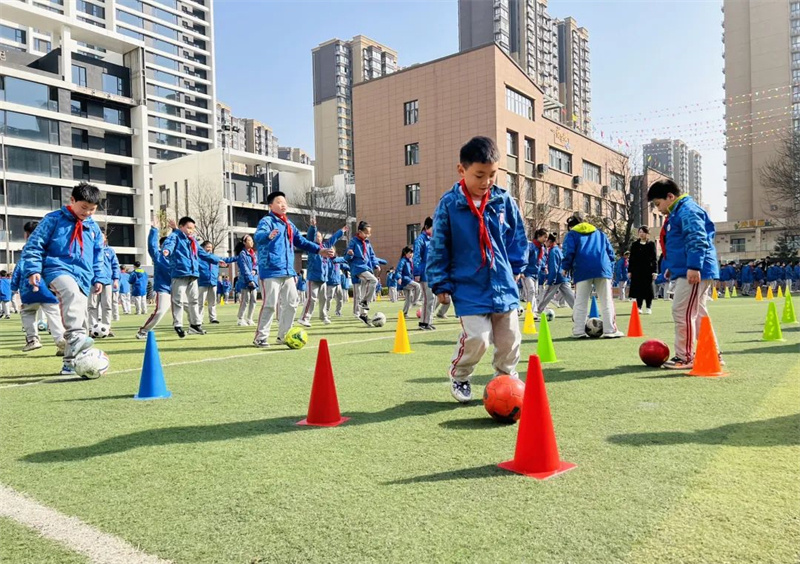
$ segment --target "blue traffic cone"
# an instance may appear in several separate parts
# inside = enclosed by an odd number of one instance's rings
[[[597,303],[596,296],[592,295],[591,305],[590,309],[589,318],[600,318],[600,316]]]
[[[149,330],[148,334],[142,371],[140,381],[139,392],[133,398],[138,400],[163,399],[169,398],[173,395],[166,387],[160,357],[154,332]]]

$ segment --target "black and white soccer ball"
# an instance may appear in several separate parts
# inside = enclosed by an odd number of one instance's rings
[[[110,330],[109,326],[98,321],[91,326],[90,335],[94,338],[106,338],[109,334]]]
[[[85,379],[95,379],[105,374],[108,370],[110,366],[110,360],[105,352],[96,348],[90,348],[79,353],[74,361],[74,369],[77,375]]]
[[[384,313],[378,311],[371,321],[372,325],[376,327],[381,327],[385,325],[386,321],[386,317]]]
[[[554,310],[552,309],[545,309],[543,313],[548,321],[551,321],[555,319],[556,315]]]
[[[585,328],[586,333],[589,337],[594,338],[599,338],[603,333],[603,321],[599,318],[589,318],[586,323]]]

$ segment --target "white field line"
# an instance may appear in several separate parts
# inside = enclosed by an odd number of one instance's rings
[[[145,553],[117,537],[103,532],[75,517],[68,516],[33,500],[0,483],[0,517],[7,517],[20,524],[37,531],[44,537],[53,540],[73,551],[86,556],[95,564],[169,564],[169,561]]]
[[[261,356],[265,354],[286,353],[292,353],[291,349],[285,348],[278,348],[270,350],[221,357],[193,360],[162,364],[164,368],[168,367],[188,365],[209,362],[218,362],[250,357]],[[333,347],[370,342],[374,341],[391,340],[395,339],[395,335],[379,337],[336,343],[329,343],[329,347]],[[46,382],[57,382],[60,378],[42,378],[41,380],[20,384],[10,384],[0,386],[0,390],[19,388],[36,385]],[[106,376],[112,376],[114,375],[141,371],[141,367],[135,368],[107,372]],[[450,328],[437,330],[437,332],[447,332],[456,329],[461,330],[460,325]],[[318,349],[318,345],[312,345],[307,348]],[[418,333],[410,332],[409,337]]]

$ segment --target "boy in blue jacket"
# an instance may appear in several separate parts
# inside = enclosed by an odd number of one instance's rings
[[[628,269],[630,252],[626,251],[616,262],[614,266],[614,277],[617,282],[621,301],[625,301],[627,298],[626,291],[628,283]]]
[[[393,267],[389,267],[386,277],[386,284],[388,289],[389,301],[393,303],[398,301],[397,283],[396,272]]]
[[[115,335],[111,329],[111,325],[113,313],[113,305],[114,293],[118,290],[119,284],[119,264],[116,253],[108,244],[106,229],[102,229],[103,245],[103,268],[105,277],[111,280],[111,284],[104,285],[101,293],[92,295],[89,300],[88,321],[89,329],[98,321],[109,327],[108,337],[114,337]]]
[[[675,282],[672,310],[675,327],[675,356],[664,364],[664,368],[683,370],[692,369],[695,353],[694,347],[701,318],[708,315],[706,304],[709,290],[714,280],[720,278],[714,243],[715,228],[707,213],[687,194],[682,194],[677,184],[669,179],[654,182],[648,190],[647,198],[664,214],[669,214],[665,240],[666,257],[661,264],[666,278]]]
[[[51,289],[58,299],[65,332],[66,343],[62,374],[74,374],[74,359],[82,351],[91,348],[95,342],[86,333],[86,320],[89,294],[101,292],[104,284],[112,283],[103,270],[103,239],[100,229],[91,217],[95,212],[101,198],[100,190],[92,185],[83,182],[73,189],[69,205],[46,215],[29,238],[22,252],[23,275],[37,292],[43,281]]]
[[[374,299],[378,283],[378,279],[373,272],[380,272],[380,265],[387,264],[386,260],[377,257],[369,240],[371,233],[371,225],[365,221],[360,221],[358,225],[357,234],[349,241],[346,258],[351,270],[351,276],[359,278],[359,291],[354,293],[354,312],[365,325],[372,326],[368,316],[370,304]]]
[[[134,270],[129,275],[129,283],[131,287],[131,295],[133,299],[134,308],[136,315],[147,314],[148,308],[146,296],[147,296],[148,275],[142,267],[140,261],[134,261]]]
[[[403,309],[404,316],[408,316],[411,306],[418,301],[421,290],[419,283],[414,280],[413,267],[413,248],[406,246],[401,250],[401,257],[398,262],[397,269],[398,289],[404,293],[405,297],[405,303]]]
[[[576,295],[573,308],[573,338],[588,338],[586,331],[586,322],[588,317],[592,288],[596,290],[603,322],[603,338],[618,338],[625,335],[617,330],[611,282],[615,259],[615,253],[606,235],[589,223],[585,223],[579,213],[575,212],[567,221],[568,232],[564,238],[561,268],[564,272],[572,271],[576,287]],[[627,281],[627,267],[623,275]]]
[[[310,322],[320,293],[322,293],[322,301],[320,311],[320,320],[326,325],[331,323],[328,314],[329,305],[334,293],[334,288],[327,285],[327,281],[334,261],[344,262],[344,259],[331,259],[318,254],[309,254],[307,262],[308,266],[307,270],[308,290],[303,313],[298,323],[306,327],[312,327]],[[310,227],[307,233],[307,238],[316,242],[319,246],[332,249],[337,241],[347,233],[347,225],[339,230],[330,237],[323,240],[323,233],[317,229],[316,219],[312,218]]]
[[[220,258],[220,263],[203,260],[199,261],[199,275],[198,279],[199,295],[199,315],[202,323],[204,315],[204,304],[208,303],[209,319],[211,324],[219,324],[216,313],[217,297],[217,286],[219,279],[219,270],[221,262],[227,265],[237,261],[237,257]],[[213,255],[213,243],[209,241],[204,241],[202,245],[203,250],[210,255]]]
[[[298,273],[296,285],[298,296],[299,303],[303,303],[306,301],[307,297],[308,282],[304,275],[303,271]]]
[[[433,313],[437,304],[434,295],[427,282],[426,272],[426,268],[432,234],[433,220],[431,217],[426,217],[423,224],[421,232],[416,239],[414,243],[413,266],[415,281],[420,283],[423,300],[419,325],[419,330],[435,330],[436,328],[432,323]]]
[[[561,264],[563,259],[562,249],[557,245],[557,234],[551,233],[547,239],[548,250],[547,253],[547,280],[548,286],[539,304],[538,313],[541,314],[552,299],[560,292],[561,297],[572,308],[574,307],[575,297],[570,285],[570,275],[566,272],[562,272]]]
[[[451,393],[458,402],[467,403],[472,399],[471,378],[478,363],[492,342],[495,349],[492,363],[496,374],[517,375],[516,369],[520,356],[521,336],[518,317],[519,297],[516,283],[527,265],[528,243],[521,214],[513,198],[495,183],[499,167],[500,153],[494,141],[487,137],[475,137],[461,148],[458,169],[461,179],[440,199],[434,215],[433,232],[426,272],[428,282],[441,305],[452,300],[462,325],[462,330],[450,367]]]
[[[171,267],[170,262],[163,254],[161,249],[167,237],[159,238],[159,224],[154,216],[151,220],[151,227],[148,237],[148,252],[153,262],[153,292],[155,296],[155,308],[137,332],[136,338],[141,340],[146,338],[149,331],[154,329],[171,308],[171,277],[170,273]],[[147,280],[146,273],[143,280]]]
[[[194,234],[196,227],[195,221],[190,217],[186,216],[181,218],[176,226],[173,221],[169,221],[173,230],[163,243],[161,250],[162,254],[170,261],[171,295],[173,322],[173,328],[180,338],[184,338],[186,334],[183,329],[183,314],[184,306],[188,303],[188,314],[190,325],[189,334],[203,335],[207,332],[203,329],[199,301],[199,287],[198,282],[200,271],[199,265],[200,261],[219,263],[225,265],[221,258],[207,252],[197,244]]]
[[[279,313],[278,336],[277,341],[280,345],[292,325],[299,302],[296,287],[294,264],[294,250],[296,246],[310,253],[315,253],[330,258],[335,254],[333,249],[322,247],[302,236],[296,226],[287,217],[288,205],[284,192],[276,191],[268,195],[267,201],[271,212],[260,220],[254,237],[258,256],[258,267],[262,297],[262,305],[259,316],[258,326],[253,343],[256,347],[265,348],[270,346],[268,342],[270,327],[277,309]]]
[[[334,300],[336,301],[336,309],[337,315],[341,317],[342,299],[342,290],[341,286],[342,266],[347,261],[342,257],[336,257],[332,259],[328,259],[330,263],[326,280],[325,293],[324,300],[322,305],[324,318],[329,320],[329,311]]]
[[[239,275],[236,282],[237,290],[240,295],[237,326],[256,326],[253,318],[254,310],[256,305],[259,280],[258,275],[258,259],[255,250],[255,241],[251,235],[245,234],[237,244],[234,250],[236,256]]]
[[[543,269],[546,259],[546,250],[544,244],[547,238],[547,230],[540,228],[534,232],[533,240],[529,244],[528,263],[523,274],[523,283],[527,300],[531,305],[535,320],[538,321],[539,316],[538,311],[537,301],[539,286],[539,278],[540,270]]]
[[[60,314],[57,299],[46,285],[41,285],[36,292],[28,281],[23,278],[22,273],[25,267],[20,259],[15,268],[11,278],[11,293],[19,292],[21,304],[20,314],[22,323],[26,336],[26,344],[22,351],[27,352],[41,348],[37,323],[37,315],[43,312],[48,324],[48,330],[55,342],[57,349],[56,356],[63,356],[66,344],[64,337],[64,329]],[[23,225],[23,234],[26,242],[38,225],[39,221],[29,221]]]
[[[12,297],[11,282],[11,278],[6,270],[2,270],[0,273],[0,318],[10,319],[11,303]]]
[[[753,262],[750,262],[743,266],[740,274],[742,290],[742,296],[749,296],[754,282],[754,271]]]

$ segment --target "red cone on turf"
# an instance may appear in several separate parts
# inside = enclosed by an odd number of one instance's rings
[[[514,459],[497,465],[501,468],[537,479],[546,479],[577,467],[574,464],[560,460],[540,361],[538,355],[530,355],[522,411],[520,419]]]
[[[631,316],[629,322],[627,337],[644,337],[644,335],[641,324],[638,307],[636,302],[632,302],[632,307]]]
[[[307,418],[297,423],[298,425],[321,426],[331,427],[340,425],[350,418],[341,417],[329,353],[327,339],[321,339],[318,353]]]

